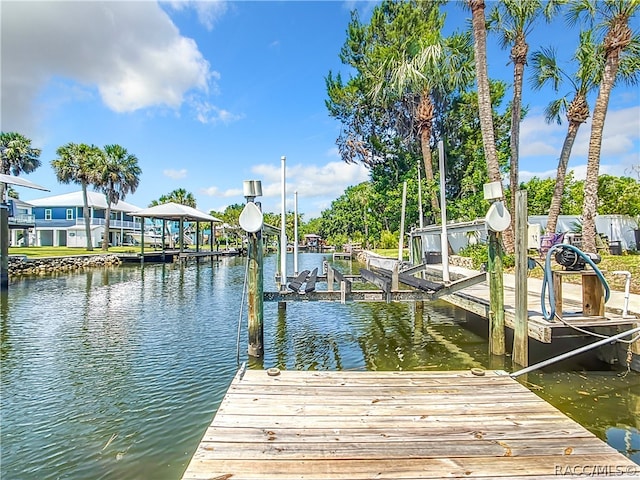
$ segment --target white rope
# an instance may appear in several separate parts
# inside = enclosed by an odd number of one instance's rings
[[[249,263],[249,257],[247,256],[243,286],[242,293],[240,309],[237,332],[236,357],[238,367],[240,364],[240,344],[241,328],[243,312],[243,308],[245,300]]]
[[[585,334],[604,339],[610,337],[607,335],[599,334],[576,326],[571,324],[566,321],[561,317],[555,313],[555,317],[559,320],[566,326]],[[639,334],[629,340],[625,340],[621,339],[612,340],[612,342],[616,342],[628,344],[632,344],[636,341],[640,340],[640,334]]]

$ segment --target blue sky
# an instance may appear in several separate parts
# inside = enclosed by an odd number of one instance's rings
[[[137,156],[143,172],[138,190],[125,201],[141,207],[179,187],[194,194],[199,209],[221,211],[229,204],[242,203],[242,180],[262,180],[264,211],[280,211],[280,157],[287,157],[287,204],[292,209],[294,191],[298,191],[299,211],[308,219],[319,215],[346,187],[368,179],[368,171],[360,165],[347,165],[340,160],[335,144],[341,125],[327,114],[324,78],[329,71],[347,73],[339,58],[351,12],[355,7],[366,20],[375,2],[301,1],[178,1],[174,2],[4,1],[0,4],[2,21],[2,131],[17,131],[31,138],[34,146],[42,149],[42,167],[25,177],[50,189],[52,195],[78,190],[78,186],[58,184],[50,164],[58,147],[67,143],[120,144]],[[601,158],[601,173],[632,175],[631,166],[640,164],[640,96],[638,88],[620,86],[613,90]],[[524,101],[531,108],[521,127],[521,180],[554,175],[566,127],[545,124],[542,111],[553,97],[551,91],[534,92],[525,84]],[[578,35],[559,21],[550,26],[540,22],[530,40],[530,51],[556,42],[574,46]],[[498,49],[494,37],[489,38],[489,76],[511,82],[512,71],[507,52]],[[589,122],[581,128],[569,166],[580,178],[584,176],[590,126]],[[456,1],[447,6],[447,31],[463,26],[470,14]],[[42,198],[42,192],[20,189],[21,199]],[[572,48],[559,54],[568,61]]]

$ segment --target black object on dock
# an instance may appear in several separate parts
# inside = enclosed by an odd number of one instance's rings
[[[309,270],[305,270],[299,274],[296,278],[289,283],[288,287],[292,290],[298,293],[302,285],[306,280],[310,272]],[[316,274],[317,272],[317,268],[316,270]]]
[[[315,288],[317,277],[318,268],[316,266],[307,279],[305,289],[305,293],[307,293],[311,292],[315,290]]]

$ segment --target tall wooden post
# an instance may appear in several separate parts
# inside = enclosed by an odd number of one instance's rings
[[[516,193],[515,205],[516,209],[515,224],[515,316],[513,354],[513,362],[524,368],[528,365],[528,294],[527,279],[528,263],[527,259],[528,243],[527,198],[527,190],[521,190]]]
[[[179,234],[180,250],[179,248],[180,253],[182,253],[184,248],[184,217],[180,217],[179,226]]]
[[[247,299],[248,303],[248,335],[249,341],[248,350],[248,354],[253,357],[262,357],[264,353],[263,330],[263,255],[261,243],[261,231],[248,234],[248,295]]]
[[[8,291],[8,264],[9,242],[8,211],[8,207],[3,203],[0,207],[0,291]]]
[[[489,230],[489,239],[488,262],[487,268],[489,276],[490,302],[489,323],[489,349],[491,354],[498,355],[505,355],[504,308],[503,271],[502,254],[502,250],[500,242],[500,233]]]
[[[200,250],[200,230],[199,221],[196,221],[195,244],[196,242],[196,252],[199,252]],[[198,255],[197,257],[196,255],[196,259],[199,259]]]

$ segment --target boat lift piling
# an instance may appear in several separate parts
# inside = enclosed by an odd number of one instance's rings
[[[261,181],[244,181],[243,186],[244,195],[247,202],[239,218],[240,225],[248,234],[247,278],[248,291],[247,296],[248,309],[248,355],[257,358],[263,357],[264,351],[264,336],[263,319],[264,315],[263,304],[263,252],[262,243],[263,215],[259,206],[254,203],[255,198],[262,195]]]
[[[0,291],[4,292],[8,291],[9,279],[8,269],[9,247],[9,206],[6,198],[0,198]],[[8,185],[24,187],[45,191],[49,191],[48,189],[29,181],[19,177],[0,173],[0,183],[4,185],[3,191],[3,197],[7,196]]]
[[[528,329],[527,278],[528,270],[527,205],[527,190],[516,191],[515,205],[516,209],[515,262],[515,321],[513,347],[513,362],[521,366],[528,366]]]

